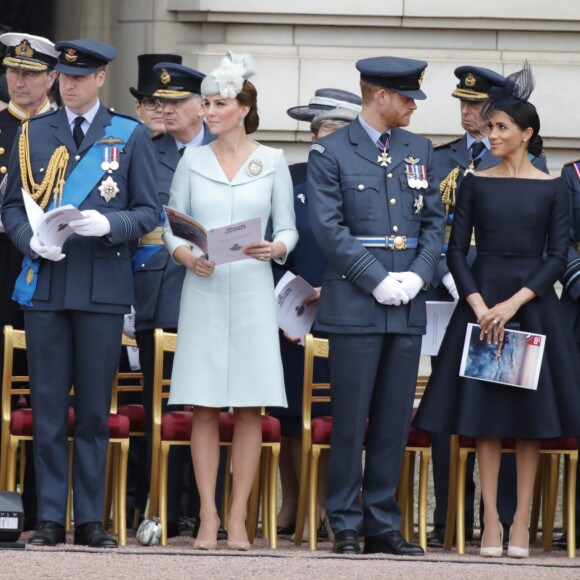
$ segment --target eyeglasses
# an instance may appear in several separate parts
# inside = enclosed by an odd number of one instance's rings
[[[157,99],[143,99],[139,101],[141,102],[140,103],[146,111],[154,111],[159,107],[161,107],[161,102]]]

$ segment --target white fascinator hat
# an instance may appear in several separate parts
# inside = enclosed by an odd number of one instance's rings
[[[202,96],[208,96],[218,94],[223,98],[234,98],[241,92],[244,82],[256,73],[256,67],[252,56],[247,53],[243,53],[237,54],[229,50],[226,55],[222,60],[219,67],[206,76],[201,85],[201,92]]]

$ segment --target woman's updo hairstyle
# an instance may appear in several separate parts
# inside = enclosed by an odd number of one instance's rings
[[[528,151],[535,156],[542,154],[543,140],[539,134],[540,128],[540,120],[536,108],[528,100],[535,87],[535,81],[529,63],[525,60],[523,69],[508,76],[503,87],[494,87],[490,90],[489,98],[481,113],[488,119],[494,111],[501,111],[506,113],[522,131],[531,128],[533,132],[528,144]]]
[[[259,119],[257,105],[257,92],[255,87],[248,79],[256,73],[255,62],[249,53],[238,54],[228,51],[226,56],[221,61],[220,66],[204,78],[201,85],[201,96],[208,96],[218,94],[223,98],[236,98],[241,106],[249,106],[249,111],[244,120],[245,129],[248,134],[257,131],[259,124]]]

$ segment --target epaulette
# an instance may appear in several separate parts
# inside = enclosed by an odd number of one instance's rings
[[[434,145],[434,150],[438,150],[439,149],[456,143],[461,140],[462,137],[458,137],[450,141],[445,142]]]
[[[107,109],[109,113],[114,115],[123,117],[128,119],[138,124],[142,124],[139,120],[132,116],[127,114],[117,112],[114,108],[109,108]]]
[[[576,163],[580,162],[580,158],[578,158],[571,161],[564,163],[564,167],[572,165]]]
[[[42,119],[57,113],[60,109],[52,109],[50,110],[45,112],[38,115],[33,116],[25,120],[33,121],[38,119]]]

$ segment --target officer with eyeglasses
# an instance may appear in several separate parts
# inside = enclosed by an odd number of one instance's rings
[[[174,55],[140,55],[139,90],[131,89],[131,93],[138,99],[137,113],[143,120],[150,119],[149,129],[156,134],[153,139],[157,162],[158,190],[161,204],[168,204],[169,191],[175,170],[185,148],[205,145],[215,139],[204,124],[200,93],[200,87],[205,74],[179,64],[181,57]],[[161,239],[161,228],[162,214],[160,224],[156,229],[140,239],[138,248],[133,258],[133,265],[135,285],[135,334],[139,349],[140,366],[144,375],[143,401],[145,409],[148,446],[147,457],[151,457],[151,435],[154,355],[154,328],[161,328],[169,332],[176,332],[182,286],[186,270],[176,265],[165,248]],[[175,449],[170,452],[168,482],[168,537],[179,535],[179,523],[184,465],[190,467],[189,449]],[[192,469],[189,474],[189,501],[197,494]],[[170,378],[173,362],[171,355],[165,357],[164,377]]]
[[[153,67],[160,62],[168,62],[181,64],[182,60],[182,56],[171,54],[143,54],[138,56],[138,81],[137,88],[131,87],[128,89],[135,98],[135,110],[138,118],[150,129],[152,139],[166,132],[161,107],[158,99],[153,97],[153,93],[157,90],[159,82],[159,77],[153,72]]]

